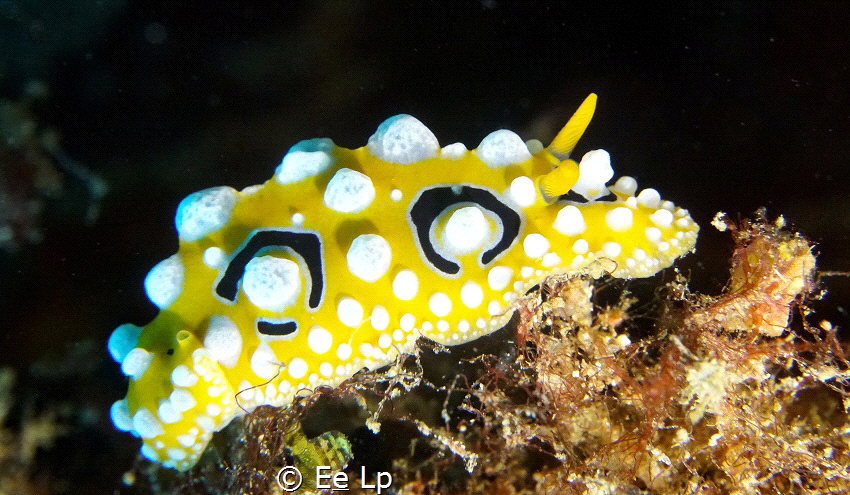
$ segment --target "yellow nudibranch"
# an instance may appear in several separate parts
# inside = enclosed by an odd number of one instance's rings
[[[547,149],[537,139],[526,142],[509,130],[498,130],[485,137],[474,151],[459,142],[442,147],[432,132],[412,115],[398,115],[383,122],[365,147],[353,150],[337,147],[329,138],[305,140],[292,146],[268,182],[240,190],[218,186],[191,194],[180,203],[175,220],[180,243],[178,252],[155,266],[143,282],[149,298],[161,311],[147,326],[121,325],[111,335],[107,348],[129,378],[128,396],[112,405],[111,416],[116,427],[143,438],[142,455],[177,470],[191,469],[214,434],[234,418],[263,404],[286,406],[300,390],[337,385],[363,368],[374,369],[413,349],[419,336],[447,345],[467,342],[501,328],[510,318],[515,300],[549,275],[582,273],[627,278],[651,276],[693,249],[699,229],[687,211],[661,198],[654,188],[637,192],[636,180],[625,175],[609,186],[613,173],[606,150],[589,151],[578,163],[568,157],[593,115],[597,95],[591,94]]]

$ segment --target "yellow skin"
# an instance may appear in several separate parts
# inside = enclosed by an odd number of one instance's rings
[[[527,158],[507,165],[482,162],[482,150],[436,148],[431,157],[408,164],[391,163],[375,156],[371,145],[353,150],[328,145],[324,148],[330,164],[323,170],[287,184],[274,179],[240,192],[227,190],[235,202],[222,226],[182,240],[175,259],[184,268],[175,299],[164,301],[151,296],[163,311],[141,330],[128,324],[118,328],[109,347],[131,378],[127,398],[113,405],[113,419],[118,427],[144,437],[143,455],[180,471],[193,467],[212,435],[233,418],[262,404],[287,405],[299,390],[325,385],[335,386],[364,367],[372,369],[391,362],[400,352],[410,352],[419,336],[450,345],[467,342],[501,328],[512,313],[511,302],[550,275],[584,273],[625,278],[650,276],[693,249],[698,229],[686,211],[648,193],[635,199],[630,177],[613,188],[615,200],[576,202],[556,198],[574,187],[580,176],[578,164],[567,158],[592,117],[596,99],[592,94],[548,148],[529,142]],[[297,294],[280,309],[262,309],[250,301],[241,277],[234,302],[214,291],[225,270],[253,234],[263,229],[313,233],[321,240],[323,295],[318,306],[308,300],[315,284],[303,253],[289,247],[273,246],[258,254],[293,261],[298,267]],[[507,219],[464,196],[440,212],[431,212],[430,237],[418,239],[410,211],[422,190],[462,185],[486,192],[519,216],[518,232],[496,256],[482,265],[483,253],[494,247],[506,231]],[[333,176],[346,167],[370,178],[375,195],[361,211],[346,214],[330,208],[324,193]],[[347,259],[353,240],[364,234],[380,235],[392,249],[387,271],[378,270],[376,281],[367,281],[352,273]],[[485,236],[466,253],[446,247],[447,229],[454,212],[472,205],[485,215],[472,215]],[[212,317],[226,316],[238,329],[241,351],[229,361],[219,357],[233,347],[204,345]],[[259,332],[258,319],[275,322],[292,320],[298,330],[281,338]],[[428,244],[443,257],[461,267],[458,273],[447,273],[425,258],[422,245]],[[557,221],[560,210],[571,204],[581,213],[585,227],[581,233],[575,221]],[[416,292],[401,279],[394,284],[398,272],[409,269],[419,282]],[[182,379],[171,374],[180,365],[186,365]],[[472,229],[461,221],[462,232]]]

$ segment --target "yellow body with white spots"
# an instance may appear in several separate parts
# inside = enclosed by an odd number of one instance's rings
[[[606,151],[590,151],[579,164],[567,158],[593,115],[595,95],[590,96],[548,149],[535,140],[525,143],[509,131],[496,131],[470,152],[460,143],[442,147],[423,124],[409,116],[397,116],[382,124],[367,146],[353,150],[337,147],[329,140],[308,140],[293,146],[270,181],[238,192],[229,188],[215,188],[190,195],[181,204],[176,221],[181,240],[178,253],[153,268],[145,282],[149,296],[162,312],[144,328],[124,324],[113,333],[108,348],[130,379],[128,395],[111,408],[116,426],[142,437],[144,456],[183,471],[194,465],[213,434],[233,418],[262,404],[287,405],[299,390],[340,383],[364,367],[372,369],[392,361],[398,353],[411,350],[419,336],[450,345],[469,341],[501,328],[512,313],[512,301],[549,275],[567,273],[607,274],[623,278],[650,276],[693,249],[698,230],[687,211],[663,200],[651,189],[636,194],[636,182],[627,176],[606,187],[612,175]],[[559,197],[572,190],[578,201]]]

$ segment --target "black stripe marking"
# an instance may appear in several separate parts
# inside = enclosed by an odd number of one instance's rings
[[[295,333],[297,330],[297,323],[294,321],[289,321],[282,323],[271,322],[263,320],[259,320],[257,323],[257,329],[261,334],[278,337],[286,336]]]
[[[324,286],[321,239],[316,233],[308,232],[296,232],[284,230],[263,230],[255,232],[251,238],[239,252],[232,259],[215,289],[219,296],[234,303],[238,292],[238,283],[242,279],[247,263],[265,249],[272,248],[288,247],[297,253],[304,261],[309,271],[311,288],[308,303],[309,309],[317,309],[321,303],[323,294]]]
[[[474,203],[498,216],[502,224],[502,235],[496,245],[482,254],[481,263],[486,265],[510,247],[519,234],[522,219],[519,214],[501,201],[491,191],[467,186],[444,186],[424,190],[410,209],[409,216],[415,228],[418,242],[427,260],[439,270],[452,276],[460,271],[460,265],[445,258],[436,251],[430,239],[430,228],[439,215],[450,206],[461,203]]]

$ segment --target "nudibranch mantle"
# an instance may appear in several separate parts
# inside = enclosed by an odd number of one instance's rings
[[[238,191],[224,186],[192,193],[179,204],[175,219],[180,245],[177,253],[154,266],[144,281],[149,299],[161,310],[157,317],[143,328],[128,324],[116,328],[107,348],[129,378],[128,396],[112,405],[111,416],[116,427],[143,438],[142,455],[169,467],[185,471],[195,464],[213,434],[237,416],[264,404],[284,406],[301,390],[323,385],[336,386],[362,368],[374,369],[392,361],[400,353],[411,351],[420,336],[448,345],[470,341],[501,328],[510,317],[514,301],[549,275],[583,273],[627,278],[651,276],[693,249],[699,229],[685,210],[661,198],[653,188],[638,192],[635,179],[623,176],[609,186],[614,173],[605,150],[590,151],[577,163],[568,157],[593,115],[596,97],[591,94],[548,148],[503,129],[489,134],[474,151],[457,142],[441,148],[435,135],[414,117],[400,114],[382,123],[365,147],[352,150],[338,147],[329,139],[311,139],[294,144],[268,182]],[[572,190],[575,202],[564,195]]]

